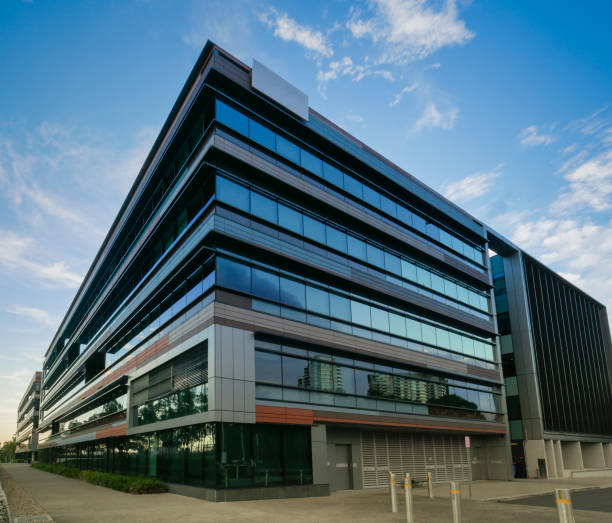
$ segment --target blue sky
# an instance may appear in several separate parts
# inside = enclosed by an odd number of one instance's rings
[[[211,39],[250,65],[255,57],[307,93],[312,107],[516,242],[612,309],[612,39],[609,28],[612,6],[609,2],[460,1],[380,0],[322,2],[225,1],[105,1],[23,2],[6,0],[0,4],[0,318],[0,442],[14,433],[17,403],[56,330],[153,141],[207,38]]]

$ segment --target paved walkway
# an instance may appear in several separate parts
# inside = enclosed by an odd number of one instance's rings
[[[472,483],[472,499],[483,501],[492,501],[513,499],[536,495],[553,493],[556,488],[568,488],[575,490],[612,487],[612,477],[600,477],[596,478],[541,480],[518,479],[511,481],[476,481]],[[436,497],[450,497],[449,484],[434,484],[434,493]],[[461,483],[462,496],[469,499],[469,483]],[[427,488],[417,488],[414,495],[426,495]]]
[[[370,522],[404,522],[403,503],[400,503],[400,513],[394,514],[389,513],[389,494],[384,490],[352,491],[339,492],[327,497],[223,503],[214,503],[172,494],[131,495],[33,469],[26,465],[3,465],[5,469],[53,518],[57,523],[156,522],[248,521],[263,522],[315,522],[328,523],[341,521]],[[513,523],[519,522],[558,523],[555,509],[503,503],[477,501],[464,499],[462,503],[463,521],[471,523]],[[419,495],[418,488],[415,500],[415,516],[418,522],[448,522],[452,519],[449,499],[441,497],[431,500]],[[611,521],[609,515],[590,511],[575,511],[576,523]],[[513,482],[502,482],[507,486]]]

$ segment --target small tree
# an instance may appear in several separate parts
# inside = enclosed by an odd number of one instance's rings
[[[16,439],[12,437],[12,439],[3,443],[2,447],[0,447],[0,462],[12,462],[15,458],[16,447],[17,447]]]

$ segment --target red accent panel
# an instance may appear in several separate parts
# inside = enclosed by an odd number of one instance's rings
[[[313,410],[281,407],[277,407],[257,405],[256,408],[256,421],[259,423],[275,423],[299,425],[313,425]]]

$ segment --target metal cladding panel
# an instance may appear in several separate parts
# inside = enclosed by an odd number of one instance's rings
[[[302,119],[307,121],[309,119],[308,102],[308,96],[303,92],[295,87],[265,66],[256,60],[253,60],[252,73],[252,87],[275,101]]]

